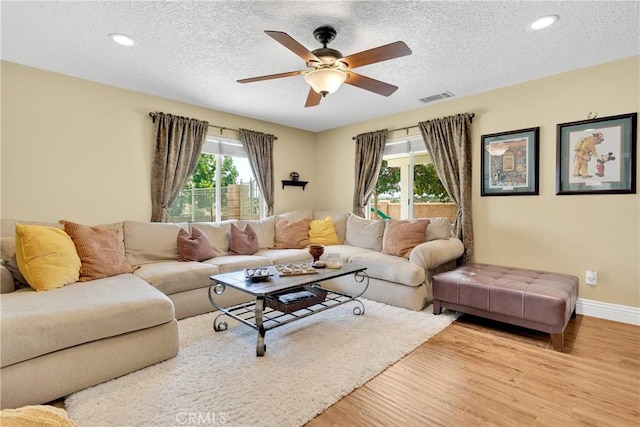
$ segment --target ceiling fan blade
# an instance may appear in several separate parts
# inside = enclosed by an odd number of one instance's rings
[[[315,92],[311,87],[305,104],[305,108],[308,107],[317,106],[320,102],[322,98],[322,96],[316,92]]]
[[[396,58],[412,54],[412,52],[409,47],[402,41],[398,41],[390,44],[367,50],[342,58],[340,61],[348,64],[348,68],[351,69],[371,64]]]
[[[273,31],[265,30],[265,33],[300,57],[306,62],[315,61],[322,62],[319,58],[306,48],[286,33],[278,31]]]
[[[348,77],[345,81],[345,83],[354,86],[379,94],[385,96],[389,96],[395,92],[398,88],[397,86],[393,85],[374,79],[355,73],[351,71],[347,71]]]
[[[303,71],[293,71],[289,72],[275,74],[267,75],[256,77],[237,80],[238,83],[247,83],[266,80],[281,78],[287,77],[291,77],[299,75]]]

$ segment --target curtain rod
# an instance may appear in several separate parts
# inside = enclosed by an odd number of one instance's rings
[[[394,132],[403,130],[407,130],[408,131],[410,129],[419,127],[419,125],[411,125],[413,126],[408,126],[390,130],[387,132]],[[470,113],[471,118],[472,120],[475,115],[474,113]],[[356,137],[352,137],[352,140],[356,140]]]
[[[208,127],[210,127],[220,129],[220,133],[222,136],[222,132],[226,130],[235,132],[239,133],[239,129],[224,127],[216,125],[209,124]],[[150,112],[149,115],[154,121],[157,114],[153,112]],[[274,140],[278,140],[278,136],[274,136]]]

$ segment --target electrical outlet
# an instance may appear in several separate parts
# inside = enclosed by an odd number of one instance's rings
[[[593,270],[587,270],[586,273],[585,279],[585,283],[588,285],[597,285],[597,272]]]

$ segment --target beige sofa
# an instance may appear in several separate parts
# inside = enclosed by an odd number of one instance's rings
[[[211,275],[225,272],[284,263],[307,262],[312,260],[306,249],[273,249],[276,230],[274,216],[261,220],[170,224],[128,221],[117,224],[123,251],[135,272],[84,282],[74,283],[52,291],[36,292],[29,287],[16,289],[11,269],[15,272],[15,220],[2,220],[2,251],[0,312],[2,324],[0,350],[0,408],[47,402],[99,383],[175,356],[178,350],[177,319],[213,311],[207,295]],[[385,223],[362,219],[343,212],[327,212],[305,209],[280,215],[292,222],[302,218],[323,219],[331,216],[341,245],[325,246],[324,258],[331,253],[339,253],[345,261],[365,265],[371,284],[363,297],[414,310],[423,309],[432,299],[431,277],[435,273],[452,269],[463,251],[462,243],[451,235],[451,225],[447,218],[432,218],[423,242],[414,248],[408,259],[381,253],[385,240]],[[181,227],[188,231],[195,226],[206,234],[216,256],[203,262],[178,262],[177,234]],[[256,233],[261,250],[252,255],[229,255],[229,232],[232,222],[242,227],[249,222]],[[358,290],[352,277],[344,277],[326,283],[329,287],[350,291]],[[224,295],[223,304],[230,305],[246,301],[247,295],[229,290]]]

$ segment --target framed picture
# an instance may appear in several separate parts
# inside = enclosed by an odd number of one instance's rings
[[[539,193],[539,127],[524,129],[485,135],[481,136],[481,196],[535,195]]]
[[[636,157],[637,113],[631,113],[622,115],[558,124],[557,133],[556,195],[584,194],[636,194]]]

